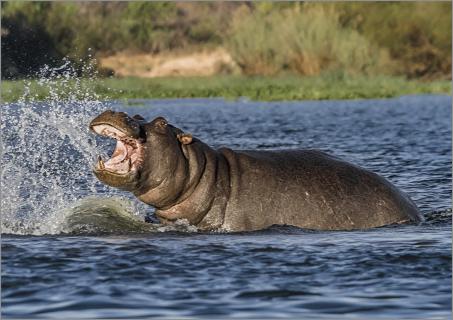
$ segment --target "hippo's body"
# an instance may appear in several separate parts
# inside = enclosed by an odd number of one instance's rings
[[[91,122],[90,126],[96,133],[117,138],[118,145],[111,159],[105,163],[101,160],[94,170],[99,179],[107,184],[133,192],[140,200],[155,207],[157,216],[164,224],[180,219],[185,219],[202,230],[246,231],[262,229],[274,225],[288,225],[319,230],[342,230],[363,229],[412,221],[419,222],[422,218],[416,206],[408,197],[385,179],[371,172],[316,150],[237,151],[226,148],[215,150],[197,139],[168,124],[164,118],[158,118],[147,124],[139,115],[131,118],[125,114],[106,111]]]

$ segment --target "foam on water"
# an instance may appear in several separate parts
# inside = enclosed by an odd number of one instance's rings
[[[49,91],[43,102],[38,102],[38,97],[30,93],[32,83],[26,83],[24,94],[17,103],[5,104],[2,108],[2,120],[1,125],[2,139],[1,204],[2,216],[1,223],[2,233],[23,234],[54,234],[62,232],[63,223],[71,207],[80,199],[88,195],[102,197],[111,197],[116,195],[116,191],[97,182],[91,171],[94,156],[102,149],[102,142],[96,141],[88,129],[88,123],[95,116],[108,107],[90,88],[90,79],[81,80],[68,60],[61,67],[53,69],[45,66],[41,71],[36,85]],[[84,67],[84,73],[90,73],[94,68],[89,64]],[[133,214],[141,214],[134,207]],[[128,202],[123,197],[119,201]],[[128,207],[134,206],[129,202]]]

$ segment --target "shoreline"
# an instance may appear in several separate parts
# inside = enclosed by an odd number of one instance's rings
[[[447,80],[424,82],[388,76],[366,77],[361,76],[351,77],[335,74],[328,74],[314,77],[299,77],[291,75],[275,77],[252,77],[227,75],[223,76],[199,77],[134,78],[106,78],[71,80],[63,82],[59,80],[48,83],[44,86],[38,84],[38,80],[14,80],[1,82],[1,97],[3,103],[16,102],[25,96],[26,82],[31,83],[28,87],[30,94],[35,101],[45,101],[52,85],[59,87],[63,84],[66,91],[74,93],[80,86],[106,100],[155,99],[202,98],[223,98],[228,100],[247,99],[254,101],[289,101],[312,100],[338,100],[388,98],[416,94],[452,94],[452,82]]]

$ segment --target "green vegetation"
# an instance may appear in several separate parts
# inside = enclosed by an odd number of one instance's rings
[[[242,96],[257,100],[339,99],[391,97],[404,94],[425,93],[451,93],[451,78],[452,14],[450,2],[239,2],[151,2],[141,1],[123,2],[49,2],[3,1],[2,5],[2,52],[1,69],[3,79],[37,78],[42,66],[60,66],[64,57],[70,60],[76,79],[52,82],[41,85],[36,80],[28,80],[29,98],[45,99],[51,83],[53,92],[77,94],[85,91],[76,89],[83,85],[103,99],[210,97],[238,98]],[[152,55],[158,53],[167,60],[172,54],[181,54],[219,47],[225,49],[239,68],[235,71],[222,69],[217,76],[206,78],[157,78],[153,79],[121,78],[93,79],[93,69],[88,67],[94,58],[107,57],[118,53]],[[24,98],[25,84],[21,81],[3,81],[2,86],[3,101],[9,102]],[[109,75],[109,70],[100,70],[99,74]]]
[[[336,8],[340,15],[340,19],[344,25],[347,25],[364,35],[371,41],[388,52],[393,63],[391,67],[394,74],[403,74],[411,78],[423,77],[427,79],[434,79],[442,74],[451,76],[451,58],[452,36],[451,32],[452,26],[451,3],[445,2],[426,1],[424,2],[390,2],[383,5],[377,2],[372,2],[365,5],[359,2],[353,3],[337,3]]]
[[[340,16],[333,6],[328,7],[317,4],[305,5],[303,10],[296,7],[278,11],[259,10],[255,14],[248,8],[236,13],[232,33],[227,45],[234,58],[246,74],[277,74],[283,70],[294,71],[303,75],[316,75],[328,71],[343,70],[351,74],[368,74],[373,73],[373,68],[382,67],[386,61],[382,61],[383,52],[357,31],[340,25]]]
[[[100,99],[114,99],[177,98],[212,97],[223,97],[231,99],[246,97],[255,100],[261,100],[270,101],[274,100],[333,99],[378,98],[390,97],[407,94],[426,93],[432,93],[451,94],[451,81],[434,81],[430,82],[410,81],[400,78],[383,76],[371,77],[356,76],[351,77],[338,73],[332,73],[319,76],[305,77],[288,76],[266,77],[222,76],[207,78],[202,77],[194,78],[161,78],[149,79],[127,78],[114,78],[94,80],[85,79],[80,82],[74,81],[66,82],[62,85],[58,82],[51,86],[54,91],[57,86],[61,98],[63,90],[73,95],[75,86],[85,86],[99,95]],[[24,97],[25,87],[25,81],[2,81],[2,97],[4,102],[12,102]],[[36,81],[30,81],[28,87],[30,92],[28,96],[40,101],[46,99],[49,89],[49,84],[42,86]]]
[[[305,75],[319,75],[326,72],[340,71],[353,76],[394,75],[410,78],[437,79],[451,79],[451,25],[452,17],[451,2],[341,2],[327,3],[295,2],[116,2],[52,2],[2,1],[2,77],[10,79],[34,75],[43,64],[58,65],[62,57],[68,57],[81,67],[90,56],[105,56],[124,51],[149,54],[182,51],[188,52],[213,47],[223,47],[227,49],[245,75],[276,75],[290,73]]]

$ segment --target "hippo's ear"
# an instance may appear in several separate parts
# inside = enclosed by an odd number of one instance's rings
[[[193,138],[191,134],[183,133],[181,133],[177,135],[177,140],[178,138],[179,142],[185,145],[189,144],[191,143]]]

